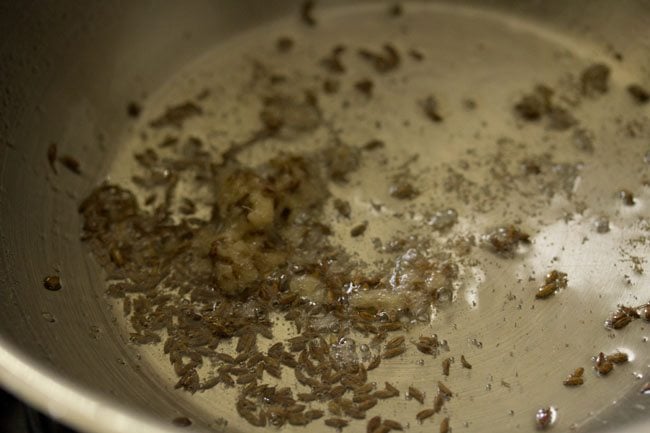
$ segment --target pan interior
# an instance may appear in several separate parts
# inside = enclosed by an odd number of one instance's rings
[[[409,426],[411,431],[428,431],[440,422],[442,414],[418,423],[414,415],[426,407],[404,397],[410,385],[425,391],[428,408],[442,379],[455,393],[443,410],[456,431],[504,432],[534,430],[536,410],[550,406],[557,408],[556,430],[590,428],[607,420],[600,413],[641,388],[648,370],[647,324],[638,319],[622,330],[605,329],[604,322],[619,304],[638,306],[649,300],[645,258],[648,254],[648,160],[643,158],[648,144],[647,110],[630,96],[625,88],[639,79],[604,49],[511,16],[453,6],[407,4],[399,16],[378,5],[314,9],[317,25],[309,26],[294,16],[246,32],[220,44],[184,69],[140,103],[144,109],[126,137],[107,179],[134,191],[144,209],[148,192],[132,180],[143,169],[133,156],[151,147],[162,155],[174,153],[159,145],[172,136],[182,144],[198,139],[216,165],[233,143],[244,143],[260,128],[264,99],[272,94],[303,95],[306,90],[316,95],[320,111],[314,120],[304,111],[295,112],[297,129],[286,135],[262,138],[236,155],[243,166],[257,167],[279,153],[312,154],[339,142],[358,149],[372,140],[382,140],[384,148],[361,152],[359,167],[346,174],[347,181],[327,184],[331,197],[349,201],[352,218],[342,218],[329,203],[322,218],[332,229],[331,241],[345,249],[366,270],[377,266],[378,261],[405,258],[377,247],[414,234],[424,241],[410,251],[414,254],[449,254],[460,272],[447,299],[436,302],[428,320],[411,322],[406,341],[434,334],[447,341],[449,351],[434,357],[420,353],[408,341],[406,354],[385,361],[368,376],[380,386],[388,380],[401,391],[401,397],[380,402],[373,411]],[[194,394],[173,390],[191,418],[219,430],[226,426],[245,432],[250,427],[235,411],[236,389],[218,387]],[[553,90],[553,102],[571,116],[568,125],[546,113],[532,122],[522,118],[513,107],[542,84]],[[529,233],[531,241],[507,257],[483,247],[484,235],[497,227],[513,225]],[[172,390],[177,378],[160,344],[137,347],[147,368]],[[172,201],[191,196],[197,206],[194,217],[208,219],[214,194],[185,179],[176,187]],[[182,126],[151,127],[151,122],[167,110],[189,100],[201,108],[201,113],[184,121]],[[605,63],[611,71],[607,92],[585,95],[581,74],[595,63]],[[361,48],[381,53],[386,43],[395,48],[401,57],[395,69],[383,73],[357,53]],[[595,354],[625,351],[631,361],[600,378],[592,368]],[[568,275],[568,286],[547,299],[534,298],[547,273],[554,268]],[[399,179],[408,181],[419,193],[406,201],[390,193]],[[333,71],[321,62],[339,45],[345,48],[340,56],[345,71]],[[584,386],[567,389],[562,381],[577,367],[585,367]],[[451,228],[438,229],[434,220],[451,208],[458,215]],[[293,330],[278,318],[274,342],[293,335]],[[132,331],[117,302],[113,310],[124,333]],[[442,375],[442,359],[454,358],[449,378]],[[630,190],[635,203],[627,207],[618,192]],[[350,230],[367,220],[366,232],[352,238]],[[293,374],[285,371],[283,383],[297,388]],[[435,116],[425,110],[429,96],[435,99]],[[291,49],[279,48],[279,38],[291,38]],[[460,367],[461,353],[472,365],[472,370]],[[371,95],[362,89],[364,79],[372,82]],[[329,431],[320,420],[308,428]],[[365,421],[352,421],[353,430],[365,428]],[[365,341],[362,335],[352,335],[359,347]],[[338,91],[323,91],[335,81]],[[301,431],[302,427],[284,426],[287,431]]]

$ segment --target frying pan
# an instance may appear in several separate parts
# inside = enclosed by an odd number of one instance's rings
[[[178,432],[171,420],[179,416],[191,417],[195,431],[251,431],[249,426],[235,414],[230,395],[218,388],[193,396],[173,388],[175,377],[157,348],[131,345],[118,308],[105,296],[104,272],[80,240],[82,222],[77,205],[105,178],[128,184],[130,159],[146,121],[203,84],[223,89],[243,76],[226,68],[243,52],[248,65],[270,53],[276,37],[291,33],[305,48],[297,53],[297,64],[313,64],[336,42],[376,46],[387,40],[423,51],[423,64],[405,67],[408,86],[387,80],[377,103],[334,116],[353,143],[369,138],[370,128],[352,128],[382,118],[384,135],[389,159],[420,153],[414,170],[462,160],[466,143],[475,143],[487,156],[500,150],[515,157],[519,141],[548,152],[558,161],[569,161],[580,170],[565,197],[576,195],[582,199],[581,211],[572,201],[543,206],[532,252],[523,262],[485,258],[485,271],[460,293],[472,294],[478,308],[459,295],[458,307],[440,311],[430,325],[474,359],[474,370],[459,381],[459,400],[448,407],[454,431],[533,431],[535,410],[552,404],[559,409],[555,430],[640,432],[649,430],[648,397],[638,392],[650,373],[647,324],[614,333],[603,328],[604,318],[620,303],[646,303],[650,297],[648,276],[630,268],[630,255],[645,263],[649,247],[642,242],[630,246],[630,239],[647,239],[648,191],[642,180],[649,172],[643,154],[650,148],[649,105],[638,106],[624,90],[631,83],[650,86],[650,3],[642,0],[608,1],[503,0],[406,3],[398,22],[385,14],[390,4],[378,2],[318,2],[316,28],[307,28],[298,18],[298,1],[184,1],[87,2],[30,0],[0,3],[0,119],[0,324],[0,381],[9,390],[47,414],[85,432]],[[566,90],[564,103],[574,109],[584,130],[593,135],[593,154],[577,146],[575,131],[554,133],[514,118],[511,106],[539,82],[569,89],[582,70],[597,61],[612,69],[609,95],[582,105]],[[633,360],[607,379],[590,375],[583,390],[563,389],[561,379],[580,364],[590,370],[590,357],[601,351],[628,350]],[[537,304],[522,293],[532,269],[538,277],[554,262],[569,274],[570,287],[560,302]],[[402,387],[427,381],[439,363],[418,364],[416,354],[387,366],[390,376]],[[445,118],[444,126],[433,128],[422,119],[415,100],[435,91]],[[81,161],[80,176],[60,166],[54,174],[46,157],[50,144]],[[458,222],[468,232],[500,223],[498,211],[473,218],[467,208]],[[435,427],[414,422],[408,401],[402,400],[381,407],[384,416],[408,415],[413,432]],[[369,202],[384,174],[373,170],[356,206]],[[635,207],[623,210],[614,196],[623,187],[636,193]],[[60,273],[64,289],[54,292],[43,289],[43,276]],[[145,109],[140,122],[128,118],[126,107],[130,101],[140,101]],[[609,215],[611,232],[602,235],[593,230],[596,217]],[[517,198],[508,198],[495,206],[500,212],[517,206]],[[349,246],[364,253],[372,247],[362,240]],[[460,101],[469,98],[477,103],[471,115]],[[389,223],[377,223],[379,234],[396,229]],[[242,126],[224,124],[223,129],[241,131]],[[508,303],[508,292],[524,303]],[[476,179],[477,186],[493,181],[487,177]],[[347,429],[358,431],[366,427],[358,422]],[[403,122],[415,124],[411,129],[400,128]],[[220,104],[238,104],[216,97]]]

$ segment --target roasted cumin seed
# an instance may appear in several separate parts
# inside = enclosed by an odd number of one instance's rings
[[[519,228],[513,225],[507,225],[498,227],[485,235],[485,245],[494,252],[500,255],[508,257],[512,256],[520,244],[530,244],[530,236]]]
[[[604,376],[608,374],[612,371],[613,367],[612,362],[608,361],[606,357],[602,351],[597,356],[595,360],[595,364],[594,368],[600,375]]]
[[[440,113],[438,103],[435,97],[430,95],[425,98],[419,102],[419,104],[423,112],[428,119],[435,123],[439,123],[443,121],[443,117]]]
[[[612,320],[609,323],[611,328],[616,329],[621,329],[628,325],[632,320],[632,318],[628,316],[624,315],[625,316],[614,316]]]
[[[298,364],[294,357],[291,353],[285,352],[284,352],[280,358],[280,362],[284,365],[290,368],[294,368],[298,367]]]
[[[359,384],[356,377],[352,375],[344,375],[341,380],[340,382],[344,387],[352,389],[359,385]]]
[[[628,306],[620,305],[616,311],[606,320],[605,325],[606,327],[614,329],[621,329],[628,325],[633,319],[636,319],[641,317],[637,309]]]
[[[395,348],[400,346],[404,344],[405,340],[406,339],[402,336],[398,336],[398,337],[393,338],[386,343],[385,348],[387,350]]]
[[[301,335],[301,336],[294,337],[287,340],[291,352],[301,352],[305,350],[308,339],[305,337]]]
[[[215,357],[219,360],[226,363],[231,364],[235,364],[235,359],[231,355],[224,353],[220,352],[215,354]]]
[[[650,101],[650,91],[637,84],[631,84],[626,87],[628,92],[633,99],[637,104],[644,104]]]
[[[61,289],[62,287],[60,280],[60,277],[55,275],[51,275],[44,278],[43,282],[44,288],[50,291],[57,291]]]
[[[244,414],[252,412],[252,411],[256,410],[256,404],[253,402],[245,398],[240,397],[237,401],[236,404],[236,408],[238,413],[239,413],[243,418]]]
[[[361,363],[358,368],[357,379],[360,383],[364,384],[366,383],[368,378],[367,375],[367,370]]]
[[[399,3],[395,3],[389,7],[388,12],[389,16],[393,17],[397,17],[402,16],[404,12],[403,10],[403,6]]]
[[[460,357],[462,367],[468,369],[472,369],[472,365],[468,362],[464,356],[465,355],[461,355],[461,359]]]
[[[112,262],[118,267],[122,267],[126,262],[122,253],[120,249],[118,248],[111,248],[109,252],[109,255]]]
[[[353,396],[352,401],[355,403],[361,403],[373,398],[373,397],[366,393],[367,394],[360,394],[356,395],[356,394]]]
[[[344,374],[343,372],[336,372],[336,373],[329,375],[323,375],[326,377],[321,376],[321,379],[323,383],[332,384],[339,382],[342,378]]]
[[[592,96],[603,94],[607,92],[609,87],[609,80],[611,69],[606,65],[602,63],[596,63],[584,69],[580,76],[581,88],[583,95]]]
[[[633,206],[636,202],[636,201],[632,192],[628,190],[624,189],[620,190],[618,194],[621,200],[625,206]]]
[[[627,306],[623,305],[620,305],[619,308],[620,311],[629,316],[632,318],[637,319],[641,317],[639,313],[637,308]]]
[[[424,399],[425,397],[423,392],[416,388],[412,386],[409,386],[408,391],[408,396],[414,399],[420,403],[422,404],[424,403]]]
[[[218,378],[219,382],[224,384],[227,387],[233,387],[235,386],[235,382],[229,374],[223,373],[219,373]]]
[[[300,11],[300,18],[303,23],[308,26],[312,27],[316,26],[317,22],[314,17],[313,12],[315,5],[315,0],[306,0],[301,4]]]
[[[310,409],[312,410],[305,411],[304,415],[311,420],[321,419],[324,415],[324,411],[317,409]]]
[[[276,359],[281,357],[281,356],[284,351],[284,345],[282,342],[278,342],[269,347],[268,351],[267,349],[267,354],[272,357],[276,358]]]
[[[237,380],[237,384],[248,384],[257,380],[257,377],[255,373],[250,373],[239,376]]]
[[[400,63],[400,57],[395,47],[390,44],[384,44],[382,47],[382,52],[374,52],[367,49],[360,49],[358,52],[359,57],[371,64],[378,73],[387,73],[397,68]]]
[[[538,299],[544,299],[554,294],[556,290],[556,289],[555,285],[551,284],[546,284],[541,287],[538,290],[534,296]]]
[[[329,418],[324,421],[325,425],[338,429],[341,429],[347,426],[348,426],[349,422],[347,420],[340,418]]]
[[[298,400],[302,401],[303,402],[311,402],[317,400],[318,397],[315,394],[311,393],[298,393],[297,396]]]
[[[343,74],[346,70],[341,58],[342,55],[346,50],[345,46],[341,45],[335,45],[332,49],[329,55],[325,57],[320,61],[320,65],[329,72],[335,74]]]
[[[437,337],[432,337],[420,336],[418,342],[412,344],[415,344],[417,349],[421,352],[427,354],[435,354],[436,349],[438,348],[439,344]]]
[[[132,118],[138,118],[141,113],[142,109],[141,105],[137,102],[133,101],[130,101],[127,105],[127,115]]]
[[[584,382],[583,376],[584,370],[584,368],[580,367],[576,369],[575,369],[573,373],[566,378],[562,383],[566,386],[578,386],[583,384]]]
[[[389,391],[384,389],[385,390],[380,390],[376,391],[372,394],[373,396],[379,399],[385,399],[395,397],[392,392]]]
[[[411,49],[408,51],[408,55],[414,60],[418,62],[424,60],[424,54],[420,51],[416,49]]]
[[[449,376],[451,363],[451,359],[449,358],[445,358],[442,362],[442,374],[445,376]]]
[[[606,356],[606,360],[614,364],[620,364],[628,362],[629,358],[627,354],[623,352],[616,352]]]
[[[263,353],[259,352],[255,352],[246,360],[246,366],[250,368],[258,364],[265,359],[264,364],[270,364],[274,365],[278,367],[280,366],[279,362],[273,358],[269,357],[265,357]]]
[[[356,237],[360,236],[364,234],[368,226],[368,223],[369,222],[365,221],[353,227],[350,231],[350,236],[352,237]]]
[[[360,402],[357,404],[357,408],[361,410],[366,411],[374,407],[378,402],[377,398],[371,397],[364,401]]]
[[[282,375],[282,370],[280,366],[270,365],[264,362],[263,367],[264,365],[264,370],[270,375],[278,379],[281,379]]]
[[[434,399],[433,406],[434,413],[439,413],[443,406],[444,406],[445,400],[444,396],[443,394],[439,392]]]
[[[537,291],[536,296],[537,299],[543,299],[555,294],[557,290],[562,288],[566,288],[567,284],[567,274],[556,270],[553,270],[545,276],[545,281],[543,286]]]
[[[192,422],[189,418],[184,416],[180,416],[173,419],[172,422],[173,425],[179,427],[186,427],[191,426]]]
[[[303,373],[302,369],[298,368],[294,368],[294,375],[297,381],[301,384],[306,386],[309,385],[309,378]]]
[[[246,397],[257,397],[258,387],[256,382],[252,382],[245,386],[242,391],[242,395]]]
[[[437,384],[440,392],[441,393],[446,397],[450,399],[453,395],[452,391],[443,383],[440,381],[439,380]]]
[[[287,416],[287,420],[289,424],[296,426],[304,426],[310,423],[312,419],[308,417],[304,414],[300,413],[291,413]]]
[[[331,414],[339,416],[342,415],[342,409],[340,404],[340,400],[330,400],[327,404],[328,409]]]
[[[367,366],[366,369],[368,371],[372,370],[376,368],[380,365],[381,361],[381,357],[379,356],[374,356],[373,358]]]
[[[56,164],[57,154],[58,152],[56,143],[51,143],[48,147],[47,152],[47,156],[48,162],[50,166],[54,173],[57,173]]]
[[[385,147],[385,143],[381,140],[375,139],[373,139],[364,144],[362,148],[367,151],[371,151],[379,149]]]
[[[338,80],[330,79],[325,79],[322,84],[323,90],[326,94],[334,94],[338,92],[340,87],[340,83]]]
[[[382,331],[371,339],[370,344],[370,346],[374,346],[373,347],[377,346],[386,339],[387,335],[386,331]]]
[[[366,429],[366,433],[374,433],[376,429],[380,426],[382,422],[380,416],[374,416],[367,422]]]
[[[285,424],[287,415],[280,409],[276,409],[275,408],[267,410],[267,416],[269,424],[275,427],[281,427]]]
[[[555,270],[550,271],[545,277],[545,283],[552,283],[556,284],[558,288],[566,288],[568,280],[566,273]]]
[[[365,419],[366,415],[364,410],[358,407],[350,406],[352,407],[348,407],[344,408],[344,413],[348,416],[355,419]]]
[[[250,424],[256,427],[262,427],[266,426],[266,417],[264,413],[265,412],[260,412],[258,416],[256,416],[252,413],[247,413],[244,417]]]
[[[383,424],[393,430],[403,431],[403,427],[402,424],[394,420],[388,419],[387,419],[383,421]]]
[[[400,393],[398,389],[388,382],[385,382],[385,389],[393,394],[393,396],[399,396]]]
[[[393,197],[402,200],[409,200],[413,199],[419,195],[420,191],[410,182],[406,180],[402,179],[396,179],[389,187],[389,194]]]
[[[359,387],[354,389],[354,391],[355,395],[364,394],[366,394],[374,390],[375,386],[373,383],[365,383],[365,384]]]
[[[252,353],[253,352],[248,351],[247,352],[243,352],[238,354],[235,358],[235,363],[240,364],[248,360]]]
[[[404,353],[406,349],[405,348],[404,346],[400,346],[391,349],[385,350],[382,355],[383,359],[388,359],[393,358],[400,355]]]
[[[441,421],[439,431],[441,433],[448,433],[451,431],[449,423],[449,417],[446,417]]]
[[[430,408],[428,408],[421,411],[416,414],[416,419],[420,422],[434,415],[434,409]]]
[[[341,385],[339,385],[334,387],[330,390],[329,395],[333,399],[341,397],[346,391],[346,387]]]
[[[338,199],[338,198],[333,201],[333,205],[339,214],[340,215],[346,218],[350,218],[351,214],[351,207],[349,202],[344,200]]]
[[[581,377],[572,376],[568,376],[563,382],[563,385],[568,386],[579,386],[583,384],[585,380]]]
[[[374,85],[373,81],[369,79],[364,79],[357,81],[354,85],[355,89],[361,93],[368,98],[372,96]]]
[[[424,336],[420,336],[419,338],[419,342],[433,347],[438,347],[439,343],[437,336],[431,337]]]
[[[81,173],[81,165],[79,161],[75,158],[69,155],[64,155],[59,158],[59,162],[70,171],[75,174],[80,175]]]
[[[282,36],[277,39],[275,45],[278,52],[285,53],[289,51],[293,48],[294,44],[294,40],[290,37]]]
[[[303,412],[306,408],[306,406],[302,404],[293,404],[291,406],[287,407],[286,411],[292,413],[296,413]]]

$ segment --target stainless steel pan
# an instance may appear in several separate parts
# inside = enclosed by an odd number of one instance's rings
[[[541,210],[541,216],[574,222],[548,224],[529,267],[539,272],[556,254],[576,285],[573,294],[552,308],[531,310],[532,301],[525,299],[523,314],[511,310],[506,300],[514,275],[527,278],[518,264],[487,262],[489,270],[476,290],[479,306],[441,314],[434,325],[454,344],[467,348],[484,368],[476,368],[461,386],[469,397],[450,409],[455,431],[531,431],[537,406],[557,404],[560,411],[556,431],[566,431],[572,424],[580,431],[640,432],[649,430],[648,397],[638,393],[649,373],[648,324],[610,336],[601,323],[619,302],[649,302],[650,284],[646,273],[635,273],[620,251],[632,237],[648,239],[648,187],[641,184],[650,174],[643,155],[650,149],[649,106],[635,106],[624,90],[628,84],[650,85],[650,4],[646,1],[473,1],[405,3],[401,24],[387,19],[385,3],[319,2],[316,11],[319,23],[314,36],[298,20],[299,3],[288,1],[192,1],[78,2],[60,1],[0,3],[0,198],[0,381],[7,388],[46,413],[85,432],[155,432],[178,431],[169,421],[178,416],[190,416],[195,430],[249,431],[219,389],[193,396],[173,389],[174,375],[156,350],[130,345],[119,314],[106,297],[102,271],[79,240],[81,222],[76,206],[103,178],[128,179],[128,161],[138,142],[139,125],[126,116],[129,100],[144,101],[146,119],[185,92],[174,85],[189,75],[235,58],[239,50],[270,49],[276,37],[290,32],[313,46],[296,62],[310,63],[341,39],[370,44],[390,37],[426,52],[425,65],[407,69],[413,87],[387,91],[384,104],[334,118],[344,127],[403,106],[399,121],[418,118],[415,102],[422,92],[437,91],[448,119],[441,133],[420,127],[405,133],[385,118],[388,138],[408,144],[389,150],[395,158],[405,153],[421,153],[417,168],[460,161],[462,143],[474,140],[494,152],[500,146],[516,155],[516,146],[501,137],[545,147],[555,139],[555,158],[581,162],[581,183],[574,192],[586,200],[582,212],[572,202]],[[613,69],[608,101],[580,111],[582,126],[595,134],[595,153],[583,154],[572,134],[554,135],[513,120],[510,110],[518,97],[540,82],[569,87],[585,65],[599,60]],[[578,363],[601,350],[624,348],[634,352],[634,363],[606,381],[590,376],[591,389],[572,393],[556,383]],[[56,175],[48,166],[47,149],[52,144],[81,161],[81,176],[60,168]],[[422,376],[414,355],[389,371],[406,385]],[[611,198],[619,188],[635,189],[638,206],[621,212]],[[613,232],[600,239],[593,229],[594,218],[604,213],[610,216]],[[65,289],[54,293],[43,289],[43,276],[60,272]],[[645,262],[649,247],[638,243],[630,254]],[[476,115],[466,113],[460,101],[470,97],[477,102]],[[381,409],[396,416],[407,409],[401,401]],[[367,138],[367,130],[352,131],[350,141]],[[434,428],[411,422],[411,431]],[[427,142],[448,142],[432,151]],[[224,77],[203,77],[213,85]],[[499,203],[504,211],[517,203]],[[351,426],[354,432],[366,427],[361,423]],[[468,229],[479,222],[465,219]],[[395,229],[387,223],[380,231]]]

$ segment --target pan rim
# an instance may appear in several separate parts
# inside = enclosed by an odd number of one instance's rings
[[[15,346],[0,335],[0,383],[10,392],[50,417],[84,433],[125,433],[129,432],[148,433],[175,433],[179,430],[151,416],[136,412],[134,409],[121,404],[113,399],[109,399],[90,389],[66,379],[46,365],[37,362],[23,353]]]

